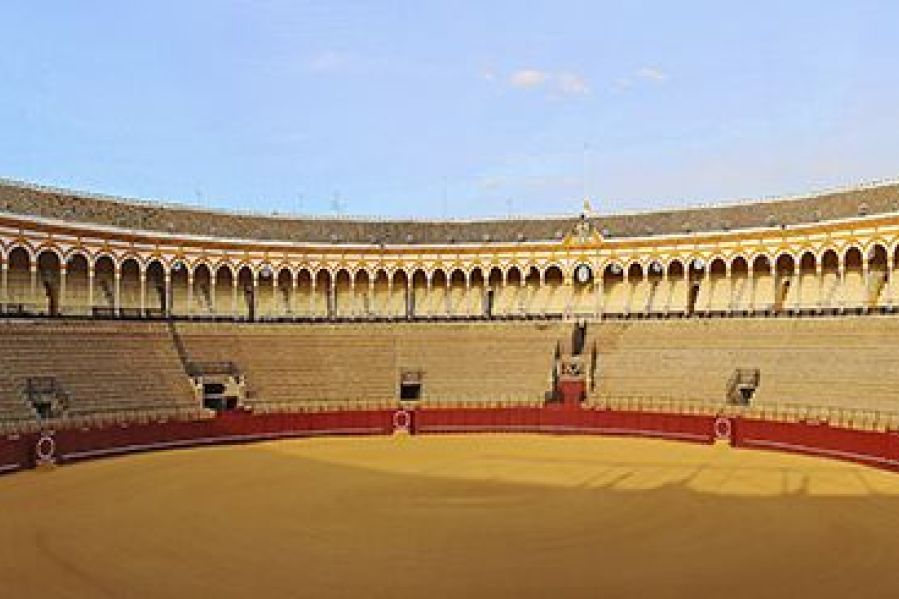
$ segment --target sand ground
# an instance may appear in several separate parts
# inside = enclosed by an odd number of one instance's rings
[[[699,597],[898,597],[899,585],[899,475],[833,461],[772,453],[636,439],[495,435],[301,440],[134,455],[0,478],[0,597]]]

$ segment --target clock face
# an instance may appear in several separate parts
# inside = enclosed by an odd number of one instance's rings
[[[590,281],[591,277],[591,271],[589,265],[583,264],[578,266],[575,273],[576,280],[580,283],[586,283]]]

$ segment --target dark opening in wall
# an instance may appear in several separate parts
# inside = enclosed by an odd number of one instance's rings
[[[400,387],[400,400],[408,400],[415,401],[421,398],[421,383],[402,383]]]

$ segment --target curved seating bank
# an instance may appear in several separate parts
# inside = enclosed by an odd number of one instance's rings
[[[0,474],[52,463],[65,463],[137,452],[220,444],[316,436],[465,433],[521,433],[622,435],[701,443],[726,442],[737,448],[776,450],[851,461],[899,472],[899,431],[858,430],[814,422],[783,422],[735,416],[554,407],[342,410],[260,415],[231,413],[207,420],[136,424],[12,435],[0,440]]]
[[[119,199],[0,180],[0,471],[13,471],[52,461],[60,463],[137,451],[313,435],[467,432],[515,432],[634,435],[701,442],[725,439],[735,446],[810,453],[897,470],[899,455],[894,350],[899,328],[899,184],[880,184],[795,198],[634,214],[602,215],[590,211],[559,217],[460,221],[362,220],[249,215]],[[886,416],[867,429],[807,410],[795,418],[757,417],[729,410],[731,378],[746,370],[759,381],[753,401],[872,411]],[[580,369],[587,385],[581,406],[543,405],[573,351],[570,321],[585,324]],[[246,384],[237,404],[205,409],[206,374]],[[685,399],[707,402],[703,410],[626,408],[613,401],[624,396],[676,402]],[[417,409],[333,407],[342,400],[397,406],[406,381],[419,386]],[[467,400],[495,407],[462,407]]]

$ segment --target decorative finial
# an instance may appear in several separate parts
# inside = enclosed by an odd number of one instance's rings
[[[583,203],[583,213],[586,215],[591,215],[593,212],[592,206],[590,201],[589,196],[588,196],[584,198]]]

